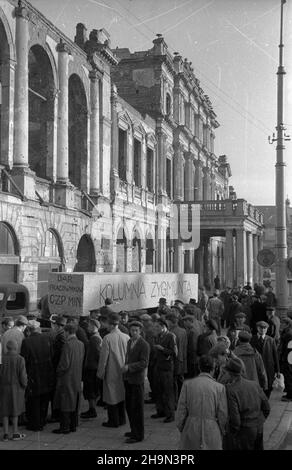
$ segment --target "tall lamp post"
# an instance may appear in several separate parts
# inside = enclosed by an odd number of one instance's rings
[[[276,230],[276,242],[275,246],[276,254],[276,286],[277,308],[277,313],[280,318],[287,317],[288,303],[287,267],[287,242],[286,219],[285,188],[285,170],[286,164],[283,159],[284,149],[284,140],[290,140],[288,136],[284,133],[285,129],[283,122],[283,85],[285,72],[283,64],[283,7],[287,0],[281,0],[280,40],[279,49],[279,64],[277,72],[277,137],[273,134],[272,139],[268,138],[270,143],[277,142],[276,151]]]

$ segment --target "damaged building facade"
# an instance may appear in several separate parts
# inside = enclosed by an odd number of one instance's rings
[[[261,275],[255,260],[261,244],[262,214],[229,189],[230,167],[225,155],[216,157],[214,143],[218,123],[208,96],[204,94],[189,62],[177,53],[171,56],[163,37],[158,34],[149,50],[132,53],[127,49],[112,49],[108,32],[98,28],[88,33],[82,22],[77,25],[74,42],[68,38],[27,1],[0,0],[0,282],[17,281],[29,287],[32,309],[46,292],[49,271],[134,272],[199,272],[199,283],[212,285],[212,280],[218,273],[223,285],[243,283],[247,280],[258,281]],[[200,208],[200,247],[185,248],[180,238],[174,241],[170,230],[173,207],[180,212],[184,203],[192,203]]]

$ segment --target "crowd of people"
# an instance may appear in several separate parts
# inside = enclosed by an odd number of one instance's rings
[[[60,424],[52,433],[67,434],[77,431],[80,420],[98,418],[97,405],[106,407],[108,420],[101,424],[108,429],[125,425],[127,415],[130,429],[125,433],[126,443],[135,443],[144,440],[144,404],[154,404],[156,410],[150,419],[162,419],[161,423],[175,422],[180,432],[180,449],[185,450],[208,449],[263,450],[263,425],[270,411],[269,400],[275,378],[279,378],[280,372],[284,375],[286,395],[282,397],[283,402],[292,400],[292,366],[291,362],[292,320],[286,317],[282,325],[275,313],[276,299],[270,287],[266,293],[263,286],[247,286],[235,289],[217,290],[209,297],[204,288],[200,287],[198,300],[190,299],[188,305],[178,299],[169,307],[166,298],[160,298],[157,312],[150,314],[145,311],[115,313],[112,309],[111,300],[107,298],[105,306],[91,311],[90,315],[81,319],[56,315],[51,316],[51,329],[42,332],[38,318],[4,318],[2,322],[0,378],[0,415],[3,426],[3,440],[20,440],[26,436],[19,431],[20,424],[33,431],[42,431],[48,421]],[[81,392],[88,403],[88,410],[80,414]],[[146,373],[151,393],[146,399],[144,387]],[[8,430],[12,423],[11,438]]]

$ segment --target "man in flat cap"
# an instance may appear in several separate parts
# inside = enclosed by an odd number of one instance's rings
[[[183,319],[183,323],[187,333],[187,369],[186,378],[192,378],[196,376],[199,372],[198,367],[198,361],[197,350],[198,340],[199,336],[203,333],[203,324],[196,318],[192,315],[186,315]]]
[[[65,333],[64,328],[67,322],[66,318],[61,315],[55,315],[51,320],[52,329],[54,333],[52,336],[52,361],[56,379],[56,373],[57,369],[60,359],[62,351],[66,341]],[[60,410],[54,409],[54,398],[56,387],[56,380],[55,380],[53,389],[50,397],[51,401],[51,405],[52,413],[49,422],[60,422]]]
[[[127,349],[124,368],[123,366],[125,390],[125,404],[131,430],[124,435],[128,438],[125,443],[134,443],[142,441],[144,438],[144,382],[145,374],[149,359],[150,348],[147,342],[142,338],[141,333],[144,325],[138,321],[133,321],[129,324],[130,338],[127,345]]]
[[[51,431],[56,434],[67,434],[71,432],[75,432],[78,425],[78,415],[80,403],[80,399],[82,376],[82,370],[85,350],[84,345],[77,337],[77,325],[71,322],[64,327],[66,342],[62,350],[61,357],[57,369],[57,383],[54,401],[55,408],[60,410],[60,428]]]
[[[155,403],[155,388],[154,375],[155,355],[155,351],[154,349],[155,339],[154,322],[151,315],[145,313],[141,315],[140,319],[143,325],[143,329],[141,334],[142,336],[148,344],[150,349],[149,362],[148,361],[147,376],[150,386],[149,399],[145,399],[145,403],[150,404]]]
[[[24,331],[28,325],[28,321],[26,317],[22,315],[21,315],[16,318],[16,320],[14,325],[12,328],[7,330],[3,335],[1,339],[2,350],[2,354],[6,354],[7,351],[6,346],[7,342],[10,340],[16,341],[17,345],[17,354],[21,353],[20,352],[22,342],[24,338]]]
[[[221,332],[221,320],[223,316],[224,310],[224,306],[223,302],[219,297],[219,291],[215,291],[212,298],[210,298],[208,302],[207,307],[209,314],[209,319],[210,319],[214,320],[217,324],[218,327],[217,332],[220,336]]]
[[[229,414],[229,431],[224,442],[226,443],[225,450],[263,450],[263,424],[270,411],[270,406],[267,398],[257,382],[243,377],[242,372],[242,361],[238,358],[232,358],[226,363],[225,370],[229,375],[229,379],[226,385],[226,390]]]
[[[203,355],[208,354],[211,349],[217,342],[217,336],[216,332],[218,327],[215,321],[213,320],[207,320],[205,323],[205,332],[199,336],[198,340],[197,351],[198,356],[202,356]]]
[[[99,380],[97,377],[97,372],[98,366],[102,343],[102,339],[99,334],[100,322],[92,317],[88,322],[89,343],[86,351],[83,369],[83,394],[85,399],[88,400],[89,407],[88,411],[81,413],[81,418],[86,419],[97,417],[96,407],[96,403],[99,393]]]
[[[236,346],[233,352],[237,357],[241,359],[244,364],[245,368],[245,377],[249,380],[253,380],[257,382],[261,387],[265,391],[268,387],[267,376],[265,368],[262,357],[259,353],[255,348],[251,346],[250,342],[252,338],[252,335],[246,331],[240,330],[238,336],[238,341]]]
[[[169,307],[168,307],[166,298],[162,297],[159,300],[159,304],[157,309],[157,313],[161,316],[161,315],[165,315]]]
[[[108,317],[109,332],[103,339],[97,374],[99,378],[103,380],[103,400],[107,405],[108,421],[101,424],[106,427],[116,427],[125,424],[125,390],[123,378],[123,368],[125,364],[125,360],[128,340],[130,339],[128,335],[120,331],[118,327],[120,319],[119,314],[113,312]]]
[[[269,326],[267,331],[267,335],[271,336],[275,341],[277,347],[279,345],[280,337],[280,326],[281,324],[280,319],[275,313],[275,307],[271,306],[268,306],[266,310],[267,318]]]
[[[174,421],[175,404],[174,387],[174,362],[177,355],[177,348],[175,335],[168,331],[168,326],[166,321],[162,319],[158,319],[155,323],[156,339],[154,347],[156,353],[155,366],[154,365],[155,377],[156,403],[157,412],[150,417],[155,418],[165,417],[164,422],[167,423]]]
[[[245,323],[246,321],[246,314],[243,312],[239,312],[235,314],[235,317],[234,322],[232,326],[233,327],[237,330],[244,331],[242,330],[249,332],[247,333],[251,333],[250,327]]]
[[[280,372],[277,350],[276,345],[274,339],[267,335],[267,330],[269,325],[264,321],[258,321],[256,324],[257,330],[257,334],[252,336],[251,345],[261,354],[266,371],[267,375],[268,383],[268,387],[265,391],[267,397],[269,398],[272,390],[272,385],[276,374],[278,377]]]
[[[34,431],[41,431],[46,423],[49,401],[54,385],[55,375],[52,360],[52,340],[50,336],[41,333],[40,323],[35,320],[29,320],[27,327],[27,336],[23,341],[21,347],[21,355],[24,357],[28,379],[28,383],[26,391],[26,407],[27,429]]]

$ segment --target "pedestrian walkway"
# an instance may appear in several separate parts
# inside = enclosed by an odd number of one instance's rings
[[[154,405],[147,404],[145,407],[145,440],[135,444],[124,444],[125,440],[124,433],[129,431],[129,426],[125,425],[118,428],[106,428],[101,425],[107,418],[106,410],[100,407],[97,408],[98,417],[96,419],[84,420],[80,420],[80,425],[76,433],[71,433],[67,435],[57,435],[50,432],[59,426],[57,424],[48,424],[42,432],[33,432],[20,428],[22,432],[26,433],[26,437],[24,440],[15,442],[11,441],[5,442],[0,441],[0,451],[5,449],[10,450],[130,450],[178,450],[179,434],[174,422],[170,423],[163,423],[163,418],[159,419],[151,419],[150,415],[156,412]],[[270,399],[271,407],[271,413],[265,423],[264,440],[266,450],[276,450],[284,441],[290,426],[292,417],[292,402],[286,403],[280,401],[282,393],[273,391]],[[87,402],[82,402],[82,411],[86,411],[87,407]]]
[[[278,391],[273,391],[271,395],[270,401],[271,407],[271,412],[268,418],[265,423],[264,432],[264,446],[265,450],[278,450],[285,439],[289,429],[292,422],[292,402],[282,402],[281,399],[283,393]]]

